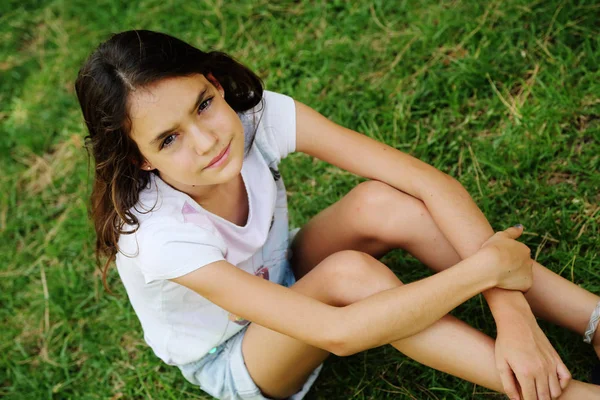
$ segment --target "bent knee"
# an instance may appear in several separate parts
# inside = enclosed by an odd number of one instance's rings
[[[361,216],[370,216],[370,213],[374,210],[379,210],[384,207],[392,201],[395,195],[398,190],[382,182],[374,180],[368,180],[359,184],[350,191],[349,195],[352,201],[352,207],[360,219]]]
[[[388,267],[367,253],[351,250],[345,250],[332,254],[318,265],[324,270],[324,279],[326,279],[329,302],[331,305],[342,306],[348,305],[382,291],[402,285],[402,283]]]
[[[432,220],[428,210],[422,201],[408,194],[398,190],[382,182],[376,181],[365,181],[358,185],[351,191],[352,197],[352,209],[355,216],[354,220],[358,228],[369,236],[378,239],[389,236],[389,232],[397,232],[406,228],[422,225],[424,220]]]

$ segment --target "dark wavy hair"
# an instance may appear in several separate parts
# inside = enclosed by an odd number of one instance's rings
[[[251,109],[263,99],[263,84],[258,76],[228,55],[219,51],[204,52],[170,35],[146,30],[133,30],[114,34],[95,49],[81,68],[75,83],[75,88],[89,134],[86,138],[86,146],[95,161],[95,174],[91,197],[90,214],[96,232],[96,259],[99,266],[103,257],[107,258],[102,268],[102,281],[108,292],[107,272],[119,249],[118,244],[119,235],[133,233],[140,225],[132,210],[138,202],[140,190],[147,186],[151,172],[140,170],[143,158],[136,144],[130,136],[131,121],[128,112],[128,98],[131,92],[166,78],[186,76],[211,73],[223,87],[226,101],[238,114]],[[245,140],[251,144],[254,138],[254,131],[250,140]],[[125,224],[134,229],[124,230]]]

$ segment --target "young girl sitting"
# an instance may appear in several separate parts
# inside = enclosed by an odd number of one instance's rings
[[[517,399],[600,399],[600,387],[575,381],[536,322],[534,314],[585,335],[585,340],[600,349],[596,331],[600,298],[563,279],[531,259],[528,247],[516,241],[524,227],[518,226],[496,233],[458,181],[407,154],[329,121],[314,110],[282,94],[264,91],[259,77],[222,52],[203,52],[167,34],[141,30],[118,33],[95,49],[79,73],[75,87],[87,126],[96,169],[91,208],[97,236],[97,254],[107,256],[103,279],[113,259],[150,347],[165,363],[178,366],[187,380],[220,399],[302,398],[311,387],[329,353],[345,356],[388,343],[417,361]],[[294,150],[305,153],[371,180],[359,184],[338,202],[321,212],[300,230],[289,232],[286,192],[277,164]],[[495,341],[447,313],[482,291],[490,306],[499,331]],[[403,248],[439,274],[405,285],[377,259],[395,248]]]

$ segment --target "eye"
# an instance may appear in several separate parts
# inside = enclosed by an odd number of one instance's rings
[[[161,144],[160,149],[162,149],[166,147],[169,147],[175,140],[176,134],[171,134],[165,138]]]
[[[212,99],[214,98],[210,98],[208,99],[207,99],[200,104],[198,108],[198,112],[200,113],[207,109],[210,105],[212,103]]]
[[[164,139],[160,145],[159,151],[170,146],[175,142],[177,135],[178,134],[171,134]],[[198,107],[198,113],[201,113],[209,107],[210,107],[211,103],[212,103],[213,97],[212,97],[203,101]]]

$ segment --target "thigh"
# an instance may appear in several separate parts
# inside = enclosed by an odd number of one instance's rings
[[[286,398],[297,392],[311,374],[329,355],[327,351],[311,346],[293,338],[252,323],[245,334],[242,345],[242,353],[249,373],[253,380],[265,395],[274,398]],[[402,284],[398,279],[386,266],[367,254],[354,251],[342,251],[329,256],[290,288],[327,304],[341,306],[352,303],[376,293]]]
[[[376,258],[380,258],[392,249],[400,248],[407,251],[429,267],[437,271],[444,269],[460,261],[458,254],[439,229],[423,202],[382,182],[376,181],[367,181],[358,185],[340,200],[313,217],[297,234],[291,244],[292,256],[291,262],[297,277],[301,277],[328,255],[338,251],[350,249],[367,253]]]
[[[242,344],[242,352],[247,369],[252,379],[265,396],[272,398],[286,398],[297,392],[315,369],[329,356],[329,352],[251,322],[247,329]],[[317,267],[310,273],[290,287],[291,290],[297,291],[325,302],[324,296],[319,296],[317,287],[321,277],[321,269]]]
[[[371,255],[377,259],[392,249],[380,240],[377,233],[380,215],[381,206],[392,201],[400,207],[406,205],[399,198],[409,196],[381,182],[375,181],[367,181],[358,185],[337,202],[320,212],[301,228],[290,245],[292,252],[291,263],[297,278],[301,277],[329,255],[342,250],[357,250]]]

